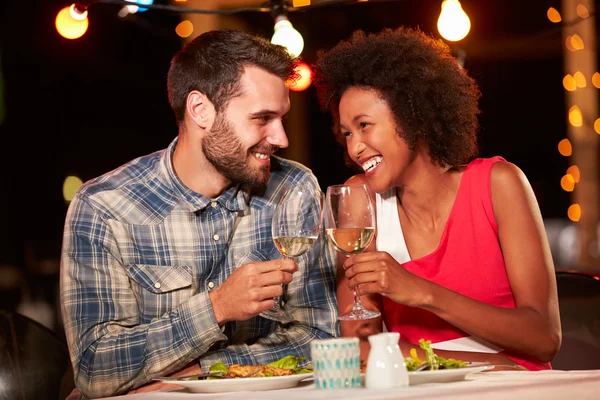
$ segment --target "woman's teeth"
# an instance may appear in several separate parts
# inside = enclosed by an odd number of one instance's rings
[[[368,172],[374,169],[381,163],[382,159],[382,157],[378,156],[370,159],[364,163],[362,165],[363,171]]]

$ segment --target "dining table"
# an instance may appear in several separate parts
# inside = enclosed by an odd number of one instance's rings
[[[348,388],[342,389],[317,389],[310,377],[291,388],[275,390],[260,390],[254,391],[237,388],[235,392],[203,393],[194,393],[185,388],[134,394],[123,396],[106,397],[102,400],[140,400],[144,399],[157,400],[219,400],[223,399],[240,400],[258,399],[265,400],[305,400],[358,399],[365,400],[410,399],[429,400],[438,399],[485,400],[525,399],[534,400],[538,399],[583,400],[600,399],[600,370],[555,370],[533,371],[491,371],[470,373],[458,381],[448,382],[427,382],[402,388],[392,389]]]

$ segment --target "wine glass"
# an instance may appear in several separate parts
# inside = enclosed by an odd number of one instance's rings
[[[300,256],[309,251],[318,238],[321,229],[322,217],[323,194],[319,189],[303,185],[290,185],[285,189],[276,206],[272,221],[272,235],[274,243],[284,259],[293,259]],[[275,299],[275,306],[268,310],[263,311],[260,315],[266,318],[286,323],[295,320],[292,316],[280,307],[281,297]]]
[[[336,185],[328,187],[324,215],[324,223],[327,234],[337,251],[347,257],[363,252],[370,244],[375,234],[376,218],[373,204],[368,188],[364,185]],[[339,316],[339,320],[359,320],[375,318],[380,316],[380,312],[364,309],[355,287],[354,292],[354,305],[350,311]]]

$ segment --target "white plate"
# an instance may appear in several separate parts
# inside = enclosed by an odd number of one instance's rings
[[[303,374],[297,374],[285,376],[245,378],[199,380],[179,380],[176,378],[157,378],[156,380],[183,386],[191,392],[198,393],[214,393],[227,392],[250,391],[260,391],[282,389],[295,387],[302,381],[313,377],[313,373],[307,373]]]
[[[437,370],[429,371],[430,370],[415,372],[409,372],[409,385],[417,385],[427,383],[436,383],[460,381],[465,379],[468,374],[493,369],[495,366],[485,363],[472,362],[468,367],[461,368]]]
[[[477,362],[472,362],[468,367],[460,368],[428,371],[410,372],[408,373],[409,379],[409,385],[413,386],[428,383],[441,383],[465,380],[468,374],[489,370],[494,368],[494,366],[487,363]],[[364,385],[365,373],[361,374],[363,380],[363,387]]]

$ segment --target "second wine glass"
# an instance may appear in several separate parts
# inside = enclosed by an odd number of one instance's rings
[[[324,223],[327,234],[337,251],[347,257],[363,252],[370,244],[375,234],[376,217],[372,199],[366,185],[334,185],[327,188],[326,204],[324,214]],[[359,320],[375,318],[380,316],[380,312],[364,309],[355,287],[354,292],[354,305],[350,311],[339,316],[339,320]]]
[[[277,203],[272,220],[272,235],[274,243],[284,259],[294,259],[308,252],[312,246],[317,240],[320,233],[322,218],[323,193],[319,189],[304,185],[295,185],[287,187]],[[280,298],[275,298],[276,303],[274,307],[261,313],[263,317],[285,323],[293,321],[293,317],[282,308]]]

